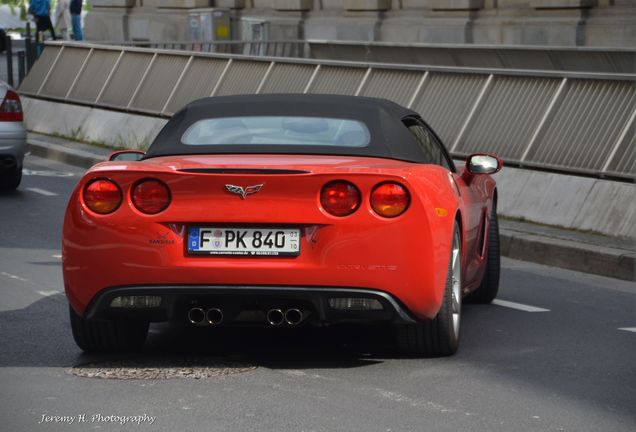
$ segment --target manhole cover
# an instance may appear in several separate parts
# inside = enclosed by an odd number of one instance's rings
[[[142,380],[155,380],[183,378],[188,379],[201,379],[219,377],[244,373],[254,370],[257,366],[241,363],[237,363],[210,358],[194,357],[187,358],[152,358],[130,359],[89,363],[73,367],[68,370],[69,374],[81,377],[107,379],[116,379],[127,380],[131,379]]]

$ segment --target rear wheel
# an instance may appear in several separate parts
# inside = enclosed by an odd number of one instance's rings
[[[498,220],[495,206],[494,205],[490,218],[486,262],[486,269],[480,286],[468,296],[466,300],[474,303],[489,304],[495,299],[498,293],[500,269],[500,249]]]
[[[398,348],[403,354],[421,356],[448,356],[456,353],[459,343],[459,334],[461,319],[461,241],[458,224],[455,224],[451,251],[445,288],[445,292],[441,307],[436,317],[429,322],[410,324],[401,324],[396,327],[396,332]]]
[[[140,349],[144,343],[148,332],[149,322],[136,321],[110,320],[88,320],[80,316],[69,306],[70,314],[70,319],[73,336],[76,343],[83,351],[104,353],[117,352],[132,351]]]
[[[6,171],[0,172],[0,190],[5,191],[11,191],[17,189],[21,181],[22,175],[22,166],[16,166]]]

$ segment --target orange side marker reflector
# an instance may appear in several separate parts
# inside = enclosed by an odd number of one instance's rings
[[[448,216],[448,212],[446,209],[442,208],[435,208],[435,213],[436,211],[437,216],[441,217],[445,217]]]

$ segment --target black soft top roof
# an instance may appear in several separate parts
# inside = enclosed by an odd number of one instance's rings
[[[334,95],[284,94],[267,94],[212,97],[201,99],[188,104],[171,118],[152,143],[145,158],[172,155],[205,154],[259,154],[268,153],[289,154],[314,154],[381,157],[423,163],[427,162],[415,138],[402,123],[402,119],[409,117],[420,117],[417,113],[388,100],[362,97]],[[202,119],[243,116],[276,116],[281,115],[353,119],[364,123],[370,131],[371,138],[368,147],[325,146],[311,145],[268,145],[258,144],[198,145],[184,144],[181,139],[186,130],[194,123]]]

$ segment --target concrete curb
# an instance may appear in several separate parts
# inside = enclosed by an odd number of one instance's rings
[[[636,265],[636,253],[623,250],[567,240],[509,230],[502,229],[500,233],[501,247],[501,254],[506,257],[593,274],[631,281],[635,281]]]
[[[508,229],[502,227],[500,231],[501,251],[502,256],[541,264],[631,281],[635,281],[636,271],[636,252],[631,252],[624,249],[617,249],[585,243]],[[29,152],[34,155],[85,168],[106,160],[108,151],[104,149],[102,154],[94,153],[44,141],[29,136],[27,143]]]
[[[27,151],[33,155],[84,168],[89,168],[94,165],[107,159],[107,155],[102,155],[91,153],[78,149],[72,149],[61,145],[43,141],[29,137],[27,140]]]

